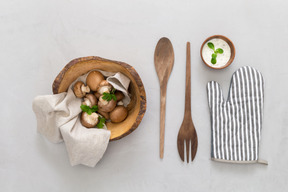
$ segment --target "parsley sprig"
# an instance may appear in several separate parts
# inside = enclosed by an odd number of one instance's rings
[[[114,87],[110,93],[104,92],[103,95],[102,99],[107,101],[111,101],[112,99],[116,101],[117,99],[114,93],[115,93],[116,89]]]
[[[221,54],[225,51],[222,50],[224,49],[218,48],[215,50],[214,44],[210,42],[207,43],[209,44],[207,44],[209,48],[213,50],[214,52],[212,55],[211,62],[212,64],[216,64],[217,60],[216,61],[217,55],[217,54]]]
[[[98,119],[98,124],[96,126],[99,128],[103,128],[106,121],[107,120],[103,117],[99,116]]]
[[[90,108],[89,106],[85,105],[82,104],[80,107],[81,108],[83,112],[87,112],[90,116],[93,112],[97,112],[98,111],[98,107],[99,106],[95,105]]]

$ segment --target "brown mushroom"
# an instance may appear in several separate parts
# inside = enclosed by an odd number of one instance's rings
[[[98,122],[98,118],[100,116],[96,113],[94,112],[90,114],[92,115],[87,114],[89,113],[83,112],[82,112],[80,120],[82,125],[86,127],[87,128],[92,128],[96,126]]]
[[[104,76],[102,75],[103,74],[97,71],[93,71],[89,73],[86,79],[86,83],[90,88],[92,91],[96,91],[100,84],[100,82],[104,80]]]
[[[94,94],[98,100],[100,98],[101,94],[97,92],[94,93]]]
[[[95,95],[90,93],[91,94],[86,94],[86,95],[83,102],[82,103],[83,105],[87,105],[87,106],[91,107],[95,105],[97,105],[97,99]]]
[[[117,101],[119,101],[123,99],[124,98],[124,94],[120,91],[116,91],[115,94]]]
[[[116,123],[117,123],[121,122],[125,120],[128,114],[128,110],[123,106],[116,106],[114,110],[110,112],[110,118],[111,122]]]
[[[109,113],[107,112],[103,112],[105,111],[98,110],[98,113],[101,115],[107,120],[110,118],[109,115]]]
[[[115,100],[111,99],[113,100],[108,101],[103,99],[103,95],[101,95],[99,99],[98,106],[100,111],[106,112],[110,112],[111,111],[115,108],[116,104],[117,104]]]
[[[88,93],[90,92],[90,90],[89,86],[85,86],[85,85],[82,81],[78,81],[74,84],[73,91],[76,97],[81,98],[85,96],[87,92]]]
[[[107,80],[103,80],[99,85],[98,89],[97,90],[98,93],[102,95],[104,92],[109,93],[110,93],[111,89],[112,91],[112,86]]]

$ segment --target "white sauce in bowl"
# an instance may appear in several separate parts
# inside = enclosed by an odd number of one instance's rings
[[[205,62],[209,65],[215,68],[219,68],[222,67],[227,64],[231,56],[231,49],[227,42],[219,38],[215,38],[206,42],[202,49],[202,56]],[[216,58],[217,60],[216,64],[212,64],[211,61],[212,55],[214,52],[214,50],[208,47],[208,43],[210,42],[214,44],[215,51],[218,48],[224,49],[222,50],[225,51],[221,54],[218,53]]]

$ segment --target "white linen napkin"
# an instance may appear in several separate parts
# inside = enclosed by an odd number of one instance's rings
[[[72,166],[82,164],[90,167],[94,167],[104,154],[107,148],[111,134],[109,130],[107,130],[106,126],[102,129],[93,128],[87,129],[81,124],[79,115],[81,111],[80,107],[82,100],[75,96],[72,89],[75,82],[80,80],[86,83],[86,78],[88,74],[81,76],[71,84],[67,92],[51,95],[37,96],[33,101],[32,107],[37,119],[37,129],[40,134],[44,135],[47,139],[53,143],[59,143],[63,141],[65,142],[70,162]],[[128,90],[130,79],[120,73],[112,74],[108,72],[99,71],[105,76],[109,75],[107,82],[109,77],[113,80],[113,85],[115,89],[122,91],[125,96],[123,102],[126,107],[130,100]]]

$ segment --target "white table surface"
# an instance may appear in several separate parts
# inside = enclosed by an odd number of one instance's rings
[[[220,0],[216,1],[168,0],[141,1],[137,0],[105,1],[87,0],[88,1],[62,0],[39,1],[33,0],[1,0],[0,5],[0,28],[1,86],[0,154],[0,191],[57,191],[126,191],[195,191],[199,192],[216,191],[226,192],[237,191],[287,191],[288,169],[288,91],[287,87],[288,63],[288,35],[287,12],[288,2],[284,0],[252,0],[238,1]],[[32,108],[32,100],[36,95],[52,94],[52,82],[63,67],[72,59],[86,56],[99,56],[104,58],[126,62],[134,67],[142,78],[147,96],[147,111],[139,127],[130,135],[118,141],[111,142],[102,160],[93,168],[80,165],[71,168],[64,144],[52,144],[36,132],[36,120]],[[260,152],[260,157],[268,161],[268,166],[257,164],[245,165],[218,163],[210,160],[210,120],[206,92],[207,81],[216,80],[221,84],[225,95],[227,96],[231,75],[237,68],[249,65],[261,71],[265,79],[265,99],[263,128]],[[192,71],[192,114],[198,134],[199,144],[197,155],[194,162],[190,164],[182,163],[178,155],[176,143],[177,134],[184,114],[185,46],[187,41],[191,41]],[[169,37],[174,47],[175,55],[175,64],[168,83],[165,146],[164,160],[159,159],[159,105],[160,89],[153,61],[154,50],[157,42],[163,35]],[[231,66],[223,70],[212,70],[202,63],[199,52],[201,44],[207,37],[216,34],[225,35],[234,42],[236,49],[236,57]]]

